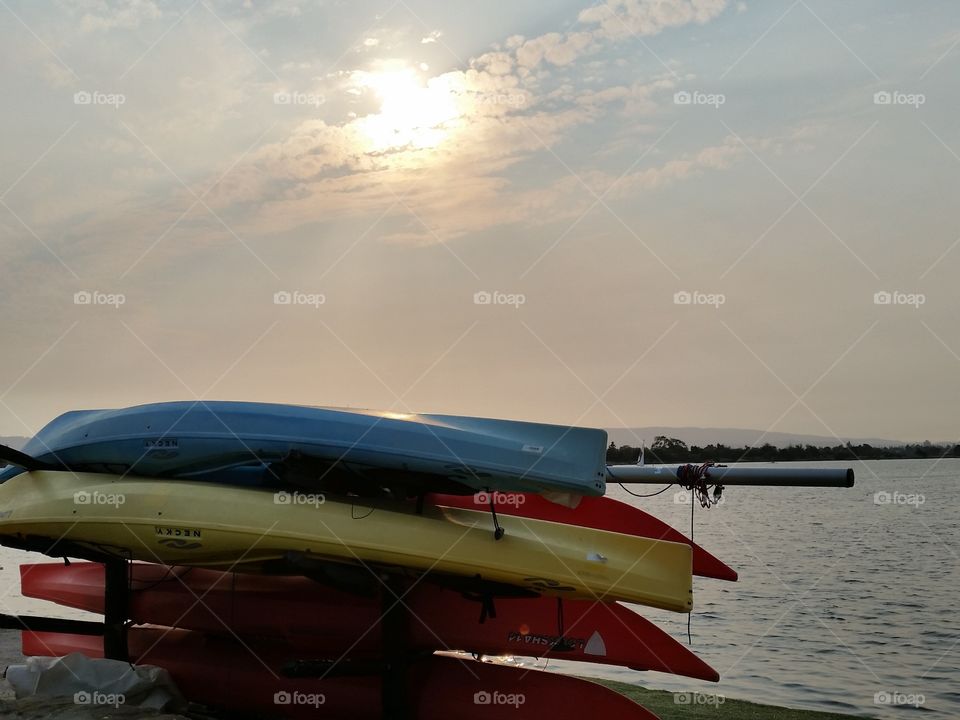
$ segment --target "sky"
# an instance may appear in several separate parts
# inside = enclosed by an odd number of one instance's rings
[[[455,3],[432,1],[64,0],[46,3],[0,0],[0,338],[0,435],[30,435],[62,411],[178,399],[235,399],[487,416],[613,428],[651,425],[741,427],[832,436],[958,441],[960,384],[960,207],[960,9],[955,2],[650,0]]]

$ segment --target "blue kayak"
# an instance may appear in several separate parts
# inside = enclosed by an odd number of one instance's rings
[[[604,430],[513,421],[455,416],[412,414],[246,402],[182,401],[137,406],[123,409],[71,411],[56,418],[27,443],[22,452],[52,466],[72,470],[246,484],[281,484],[349,491],[357,487],[398,487],[408,492],[493,490],[542,493],[559,492],[602,496],[605,491],[605,456],[607,436]],[[0,482],[24,471],[16,466],[0,470]]]

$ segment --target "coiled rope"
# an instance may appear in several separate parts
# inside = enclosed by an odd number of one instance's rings
[[[708,462],[700,465],[687,464],[678,467],[677,474],[679,484],[692,493],[703,508],[709,508],[719,503],[722,496],[723,486],[717,483],[711,484],[707,481],[710,479],[709,471],[716,463]]]

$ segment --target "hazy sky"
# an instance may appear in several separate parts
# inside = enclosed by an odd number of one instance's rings
[[[613,0],[597,5],[569,1],[443,2],[57,0],[50,3],[0,0],[0,246],[2,250],[0,392],[0,434],[30,434],[63,410],[204,397],[472,414],[598,426],[720,425],[832,435],[955,440],[960,436],[960,246],[960,6],[953,0],[898,1]]]

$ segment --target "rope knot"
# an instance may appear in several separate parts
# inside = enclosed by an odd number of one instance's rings
[[[677,474],[679,484],[692,493],[700,503],[702,508],[709,508],[719,503],[723,490],[723,486],[719,484],[712,485],[708,483],[710,476],[709,470],[716,463],[708,462],[700,465],[686,464],[679,467]]]

